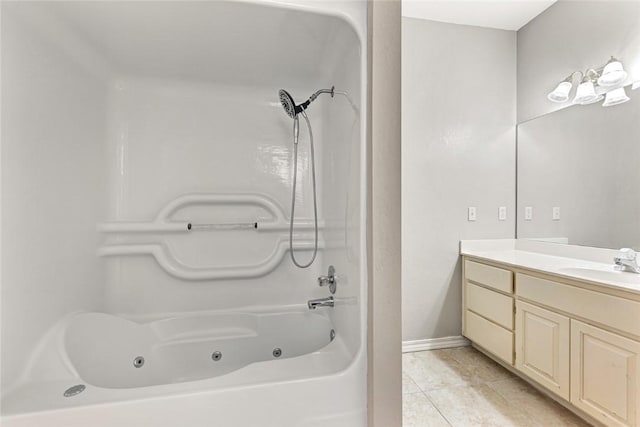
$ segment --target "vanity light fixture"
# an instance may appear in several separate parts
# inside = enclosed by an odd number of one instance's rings
[[[630,100],[630,98],[626,94],[624,87],[620,87],[606,93],[606,99],[602,105],[605,107],[621,104]]]
[[[597,73],[594,69],[589,69],[585,74],[580,84],[577,89],[575,98],[574,99],[574,103],[584,105],[595,103],[604,98],[602,95],[597,95],[595,91],[594,81],[596,80]]]
[[[582,72],[576,71],[567,77],[561,82],[557,86],[554,90],[547,95],[547,98],[551,101],[557,103],[563,103],[568,101],[570,92],[573,87],[573,80],[575,75],[579,74],[582,79]]]
[[[629,100],[622,85],[627,76],[621,61],[612,56],[604,66],[595,69],[591,68],[587,70],[583,73],[579,71],[573,73],[557,85],[555,89],[546,96],[551,102],[560,103],[568,102],[570,93],[573,87],[574,76],[579,73],[578,85],[573,102],[575,104],[588,105],[599,101],[605,99],[603,106],[611,106],[620,104]],[[609,89],[605,96],[597,93],[596,88]]]
[[[560,83],[553,91],[549,93],[547,97],[550,101],[558,103],[563,103],[567,101],[569,97],[569,93],[573,86],[571,81],[566,80]]]
[[[620,61],[612,56],[603,69],[600,76],[597,81],[598,85],[602,87],[612,87],[621,84],[627,78],[627,74],[622,65]]]

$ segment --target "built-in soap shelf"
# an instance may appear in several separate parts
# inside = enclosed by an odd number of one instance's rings
[[[234,230],[260,232],[270,232],[274,234],[274,249],[267,257],[258,263],[242,265],[207,267],[193,267],[179,261],[172,251],[169,243],[165,241],[157,243],[132,243],[104,244],[98,250],[98,255],[103,257],[126,256],[151,256],[165,272],[177,278],[185,280],[208,280],[250,278],[261,277],[273,271],[280,263],[289,250],[289,242],[288,238],[289,222],[280,205],[266,195],[260,194],[191,194],[178,197],[164,206],[153,220],[147,222],[133,221],[104,222],[98,225],[98,230],[108,235],[119,235],[149,233],[160,234],[191,233],[201,231],[213,232]],[[190,206],[244,206],[262,208],[269,216],[257,218],[253,221],[229,223],[208,223],[181,220],[177,221],[173,219],[176,213]],[[307,234],[315,228],[312,220],[295,221],[294,228],[297,234],[294,245],[295,250],[314,250],[314,237]],[[318,248],[324,248],[324,242],[318,241]],[[319,221],[318,228],[324,228],[324,223]]]

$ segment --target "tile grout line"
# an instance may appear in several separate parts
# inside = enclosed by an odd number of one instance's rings
[[[440,409],[432,400],[425,391],[423,393],[427,399],[436,410],[441,416],[449,426],[453,427],[453,425],[448,419],[442,412]]]
[[[421,393],[439,414],[442,418],[449,426],[453,427],[452,423],[448,420],[438,407],[431,399],[428,395],[426,391],[421,388],[409,373],[403,372],[404,376],[405,375],[415,384],[419,391],[418,391],[414,393],[403,393],[403,395],[406,394],[414,394]]]
[[[406,392],[406,394],[403,390],[403,395],[408,394],[414,394],[422,391],[421,387],[419,386],[411,376],[411,375],[404,371],[402,371],[402,375],[408,377],[409,379],[417,389],[417,391],[411,392]],[[403,387],[404,385],[404,380],[403,382]]]

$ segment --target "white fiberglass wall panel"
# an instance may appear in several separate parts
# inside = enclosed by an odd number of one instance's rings
[[[230,195],[257,194],[271,199],[288,219],[290,206],[293,162],[292,121],[284,112],[277,98],[277,86],[248,87],[170,80],[160,80],[122,77],[114,84],[110,105],[110,221],[151,221],[168,202],[185,195]],[[315,295],[322,295],[314,279],[320,274],[321,258],[309,269],[301,270],[292,265],[287,252],[280,254],[273,268],[260,277],[221,278],[190,281],[168,275],[150,256],[108,258],[110,277],[107,296],[109,311],[130,315],[222,309],[255,305],[277,305],[302,304]],[[197,205],[179,211],[173,219],[198,224],[252,224],[258,220],[258,230],[252,227],[239,230],[194,231],[185,233],[121,236],[118,244],[165,244],[179,262],[193,268],[219,270],[233,266],[256,265],[270,258],[278,241],[288,248],[288,223],[282,222],[277,230],[263,231],[261,218],[269,216],[259,206]],[[313,219],[310,153],[304,125],[299,146],[296,221],[310,224]],[[322,117],[314,117],[314,132],[318,141],[316,148],[316,169],[322,174]],[[313,246],[312,228],[307,227],[304,233],[296,232],[296,242],[306,242],[307,249]],[[296,254],[302,260],[309,259],[311,251],[300,248]],[[322,194],[322,183],[319,179],[318,196]]]
[[[2,2],[2,200],[2,329],[1,382],[4,393],[14,385],[32,356],[37,343],[52,326],[70,312],[81,310],[102,310],[105,279],[104,263],[94,255],[101,238],[96,231],[96,223],[103,220],[106,209],[106,163],[104,158],[106,134],[107,81],[105,65],[50,16],[41,13],[37,4]]]
[[[361,249],[361,238],[364,231],[361,227],[361,190],[362,178],[361,157],[362,150],[361,141],[362,124],[361,107],[361,80],[359,69],[362,56],[361,47],[356,34],[346,26],[333,34],[334,40],[325,60],[333,65],[329,83],[335,85],[337,93],[332,101],[323,105],[322,111],[324,136],[322,140],[323,158],[322,168],[323,188],[322,198],[323,216],[327,224],[325,235],[328,247],[325,251],[323,268],[333,264],[339,277],[337,297],[340,299],[332,313],[333,321],[352,355],[358,351],[361,338],[361,308],[364,303],[361,298],[362,275],[361,270],[364,260],[364,255]]]

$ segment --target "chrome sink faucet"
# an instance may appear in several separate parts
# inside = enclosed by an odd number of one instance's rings
[[[615,268],[620,271],[627,271],[635,273],[640,274],[640,265],[638,262],[637,253],[633,249],[627,248],[621,248],[618,256],[614,257]]]

